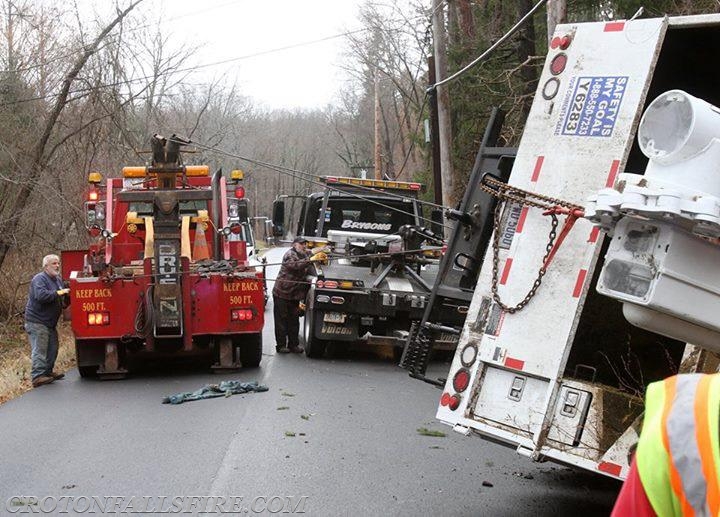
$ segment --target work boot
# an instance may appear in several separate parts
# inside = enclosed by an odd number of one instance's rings
[[[59,380],[64,378],[66,374],[62,373],[53,372],[49,375],[52,376],[54,380]]]
[[[43,375],[32,380],[32,383],[33,387],[37,387],[54,382],[55,379],[51,376]]]
[[[286,354],[290,352],[290,351],[291,350],[286,347],[278,347],[280,346],[276,347],[276,353],[282,354]]]
[[[304,348],[303,347],[298,345],[290,348],[289,351],[293,353],[299,354],[304,352]]]

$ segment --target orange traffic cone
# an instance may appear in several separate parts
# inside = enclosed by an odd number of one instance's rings
[[[198,222],[196,227],[195,238],[192,253],[194,262],[198,262],[203,260],[207,260],[210,258],[210,254],[207,242],[205,236],[204,223]]]

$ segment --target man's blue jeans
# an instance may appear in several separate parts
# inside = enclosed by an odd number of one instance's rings
[[[28,334],[31,346],[31,361],[32,365],[31,376],[33,380],[44,375],[49,376],[52,374],[58,353],[58,336],[56,328],[50,328],[42,324],[33,322],[25,322],[25,329]]]

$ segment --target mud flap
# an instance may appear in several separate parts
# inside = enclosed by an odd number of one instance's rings
[[[236,348],[233,343],[231,337],[227,336],[223,336],[215,339],[214,346],[216,350],[216,357],[217,361],[211,367],[214,373],[236,372],[240,370],[241,366],[240,362],[236,359]]]
[[[98,377],[103,380],[109,380],[122,379],[127,376],[127,369],[120,366],[120,356],[117,343],[113,342],[107,342],[105,345],[105,355],[103,364],[100,367],[97,372]]]
[[[324,340],[351,341],[357,341],[359,338],[359,322],[358,318],[347,316],[344,323],[336,323],[325,321],[325,313],[321,311],[317,311],[315,316],[314,329],[316,338]]]

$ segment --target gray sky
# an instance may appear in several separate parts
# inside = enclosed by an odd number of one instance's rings
[[[162,10],[166,19],[172,20],[165,29],[176,43],[183,41],[203,46],[193,60],[194,65],[227,60],[331,37],[360,27],[356,19],[360,0],[148,0],[143,9]],[[338,66],[345,43],[344,38],[334,38],[326,41],[305,45],[202,69],[201,74],[188,78],[193,82],[206,82],[219,78],[230,80],[236,77],[239,92],[270,108],[303,108],[322,107],[331,102],[342,83],[344,76]]]

